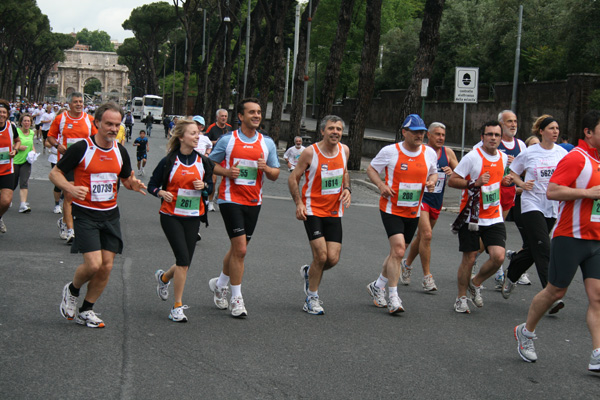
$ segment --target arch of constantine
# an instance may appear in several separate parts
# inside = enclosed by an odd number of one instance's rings
[[[83,93],[85,84],[91,79],[95,78],[99,80],[102,86],[101,93],[103,100],[113,99],[123,103],[129,96],[127,89],[128,81],[128,68],[117,63],[118,57],[117,53],[111,52],[88,51],[71,49],[65,51],[65,61],[58,63],[58,75],[57,77],[58,89],[57,97],[64,101],[68,95],[75,91]]]

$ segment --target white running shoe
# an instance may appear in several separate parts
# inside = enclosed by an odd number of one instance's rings
[[[209,202],[208,205],[208,211],[212,211],[213,212],[215,211],[215,207],[213,203],[214,202]]]
[[[75,321],[79,324],[84,325],[91,328],[104,328],[105,326],[104,322],[97,316],[101,314],[97,314],[92,310],[88,310],[81,312],[75,317]]]
[[[242,317],[247,316],[247,313],[242,296],[238,296],[236,297],[232,297],[229,306],[229,308],[233,317]]]
[[[534,345],[533,340],[538,337],[529,338],[523,334],[523,330],[525,323],[519,325],[514,328],[514,336],[518,343],[518,352],[522,359],[527,362],[537,362],[537,356]]]
[[[502,288],[501,292],[504,299],[508,299],[516,286],[516,283],[514,283],[510,280],[508,276],[505,276],[505,279]]]
[[[313,315],[322,315],[324,314],[324,310],[322,306],[322,302],[319,298],[318,296],[307,296],[303,307],[303,311]]]
[[[505,274],[502,268],[502,266],[500,266],[494,277],[495,285],[495,289],[498,290],[502,290]]]
[[[562,300],[558,300],[552,304],[551,308],[549,309],[548,314],[552,315],[557,313],[565,306],[563,300],[561,299]]]
[[[66,243],[70,245],[71,244],[73,243],[75,237],[74,230],[72,229],[67,229],[67,232]]]
[[[433,278],[432,274],[429,274],[423,278],[423,283],[422,281],[423,289],[423,290],[429,292],[438,290],[437,289],[437,287]]]
[[[0,218],[0,233],[6,233],[7,231],[6,225],[5,224],[1,217]]]
[[[70,282],[64,286],[62,293],[62,298],[61,303],[59,308],[61,315],[65,318],[69,320],[73,320],[76,314],[77,302],[78,298],[72,295],[69,289]]]
[[[531,285],[531,282],[529,278],[527,273],[523,273],[517,282],[517,284],[522,285]]]
[[[68,235],[67,230],[66,223],[63,222],[63,218],[62,217],[58,219],[57,223],[59,230],[59,237],[64,240],[66,240]]]
[[[405,311],[402,305],[402,302],[399,296],[390,296],[388,300],[387,308],[389,313],[392,314],[400,313]]]
[[[55,205],[53,211],[54,214],[60,214],[62,213],[62,209],[61,209],[60,205]]]
[[[209,282],[209,287],[211,291],[212,291],[214,295],[213,299],[214,303],[218,308],[223,310],[227,309],[229,305],[227,297],[229,290],[227,286],[219,288],[217,285],[218,278],[212,278]]]
[[[303,282],[303,287],[305,295],[308,296],[309,282],[309,277],[308,273],[310,266],[308,265],[303,265],[302,267],[301,265],[300,273],[304,281]]]
[[[190,308],[186,305],[182,305],[181,307],[173,308],[171,310],[168,318],[174,322],[184,323],[188,321],[187,317],[186,316],[183,311],[184,310]]]
[[[400,280],[403,285],[409,285],[411,280],[410,278],[412,269],[412,267],[407,265],[405,260],[404,258],[401,262],[401,273]]]
[[[470,310],[468,304],[468,300],[466,296],[462,296],[462,297],[456,299],[454,307],[454,310],[459,313],[470,313]]]
[[[18,211],[20,213],[27,213],[31,212],[31,210],[30,206],[26,203],[26,204],[21,205]]]
[[[154,275],[157,282],[157,286],[156,288],[157,294],[161,300],[166,301],[168,298],[169,293],[168,289],[170,285],[171,282],[164,283],[162,280],[162,275],[163,277],[164,272],[162,269],[158,269],[155,273]]]
[[[382,308],[388,306],[387,302],[385,298],[385,289],[382,289],[376,286],[376,280],[367,285],[367,292],[371,295],[373,303],[376,307]]]
[[[470,296],[470,300],[479,308],[483,307],[483,300],[481,294],[481,290],[482,286],[475,286],[472,281],[472,279],[469,280],[468,292]]]

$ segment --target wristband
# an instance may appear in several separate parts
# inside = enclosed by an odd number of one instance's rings
[[[343,190],[348,190],[351,194],[352,192],[351,190],[350,187],[344,187]]]

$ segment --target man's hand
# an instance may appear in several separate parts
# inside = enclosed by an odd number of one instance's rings
[[[489,172],[485,172],[482,176],[481,174],[477,180],[476,179],[475,185],[476,187],[480,187],[488,183],[490,178],[490,174]]]
[[[299,220],[305,221],[307,219],[306,214],[306,207],[304,203],[300,202],[300,204],[297,204],[296,207],[296,218]]]
[[[75,199],[83,201],[89,191],[89,188],[85,186],[72,186],[71,190],[69,191],[73,197]]]
[[[240,169],[238,168],[239,162],[238,160],[228,171],[228,177],[232,179],[236,179],[239,175],[240,173]]]

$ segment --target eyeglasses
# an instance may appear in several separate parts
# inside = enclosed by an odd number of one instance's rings
[[[502,136],[501,133],[497,133],[489,132],[488,133],[484,133],[484,136],[493,137],[500,137]]]

